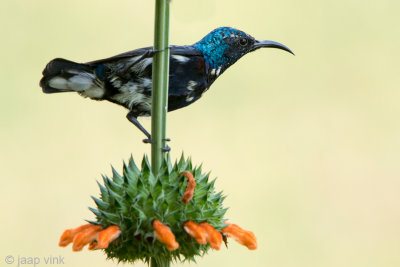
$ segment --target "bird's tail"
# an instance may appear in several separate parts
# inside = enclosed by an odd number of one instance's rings
[[[95,72],[92,66],[85,64],[76,63],[74,62],[59,58],[57,58],[49,62],[46,67],[43,71],[43,76],[40,82],[40,86],[41,86],[44,93],[72,92],[72,91],[83,93],[88,90],[98,87],[96,84],[96,77]]]

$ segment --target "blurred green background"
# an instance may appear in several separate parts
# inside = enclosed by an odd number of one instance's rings
[[[219,177],[216,186],[227,194],[226,205],[230,207],[227,216],[231,221],[255,232],[258,238],[259,250],[250,251],[232,241],[229,247],[198,260],[198,266],[343,267],[383,267],[400,266],[400,104],[400,36],[399,1],[391,0],[374,1],[260,0],[173,0],[171,7],[171,44],[193,44],[217,26],[231,26],[244,30],[259,39],[269,39],[284,43],[296,53],[295,57],[280,50],[266,49],[249,54],[229,69],[197,103],[168,115],[168,136],[172,138],[172,158],[177,158],[183,150],[213,175]],[[89,196],[99,194],[96,182],[101,173],[110,174],[110,162],[120,171],[122,159],[128,159],[131,153],[139,160],[151,147],[141,143],[142,134],[125,119],[126,110],[113,104],[84,99],[75,94],[44,95],[38,85],[42,70],[50,59],[61,57],[80,62],[95,60],[153,44],[154,0],[88,0],[84,1],[24,0],[2,0],[0,4],[0,126],[0,205],[1,213],[0,266],[6,266],[4,259],[7,255],[26,257],[64,256],[66,266],[117,266],[111,261],[106,261],[102,252],[71,253],[71,248],[58,248],[58,238],[64,229],[74,227],[93,217],[87,206],[94,206]],[[143,119],[144,125],[150,128],[150,119]]]

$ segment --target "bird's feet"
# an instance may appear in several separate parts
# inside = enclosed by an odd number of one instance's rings
[[[168,152],[172,149],[167,145],[166,146],[162,148],[162,152]]]
[[[148,143],[152,143],[151,137],[149,138],[147,138],[143,139],[143,142],[147,144]],[[172,140],[169,138],[164,138],[166,139],[161,139],[166,142],[168,142]]]
[[[151,137],[149,138],[143,139],[143,143],[147,144],[151,144],[152,142]],[[161,151],[166,152],[168,152],[172,149],[167,145],[161,149],[163,150]],[[170,138],[166,138],[162,140],[166,142],[172,141],[171,140]]]

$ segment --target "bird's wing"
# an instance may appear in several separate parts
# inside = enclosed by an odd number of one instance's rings
[[[134,57],[147,54],[148,56],[145,57],[152,57],[154,52],[153,47],[144,47],[146,48],[142,48],[123,53],[112,57],[89,62],[86,64],[102,64],[115,62],[121,60],[125,60]],[[201,56],[202,52],[198,50],[191,46],[170,46],[170,54],[172,55],[193,56]]]
[[[196,49],[192,46],[170,46],[170,54],[173,55],[192,56],[201,56],[203,55],[201,51]]]
[[[146,48],[142,48],[134,50],[127,52],[111,57],[103,59],[93,61],[86,63],[89,64],[101,64],[112,63],[117,61],[124,60],[134,57],[139,56],[144,54],[149,53],[152,51],[152,47],[144,47]]]

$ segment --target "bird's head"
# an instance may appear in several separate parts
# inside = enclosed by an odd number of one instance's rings
[[[257,40],[245,32],[229,27],[221,27],[212,31],[201,40],[194,45],[194,47],[202,52],[205,58],[212,69],[219,69],[223,71],[233,64],[243,56],[248,53],[263,47],[268,47],[281,49],[293,54],[293,52],[286,46],[277,42],[262,40]]]

